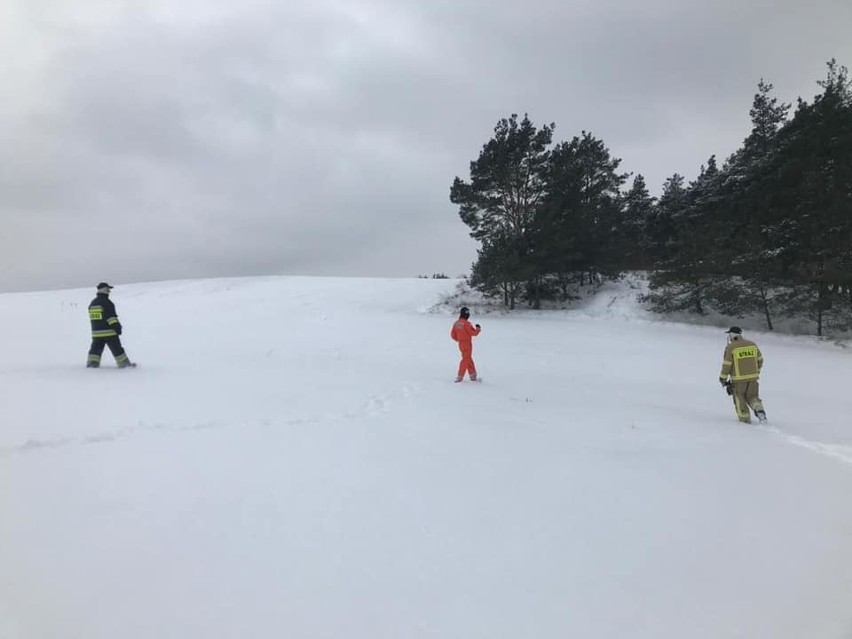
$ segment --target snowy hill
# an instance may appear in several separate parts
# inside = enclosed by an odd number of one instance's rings
[[[745,638],[836,639],[852,637],[852,395],[848,392],[852,353],[808,338],[750,333],[767,355],[761,390],[771,425],[741,426],[716,380],[726,336],[717,328],[655,322],[632,309],[622,296],[597,297],[578,311],[483,315],[473,354],[486,383],[453,384],[458,352],[448,337],[455,281],[332,279],[270,277],[129,285],[114,290],[129,356],[141,363],[137,370],[116,370],[108,354],[101,370],[85,370],[90,290],[0,295],[0,639],[298,638]]]

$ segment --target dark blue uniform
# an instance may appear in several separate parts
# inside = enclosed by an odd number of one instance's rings
[[[92,341],[87,362],[87,367],[96,368],[100,366],[102,354],[105,346],[108,346],[120,368],[132,365],[120,341],[122,327],[117,315],[115,307],[108,294],[99,292],[96,297],[90,304],[88,309],[92,333]]]

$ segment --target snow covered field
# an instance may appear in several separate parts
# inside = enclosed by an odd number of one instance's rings
[[[838,639],[852,637],[852,352],[808,338],[750,333],[767,356],[762,391],[770,426],[741,426],[717,380],[725,336],[722,329],[652,322],[616,296],[601,295],[579,311],[473,315],[484,326],[473,353],[485,383],[453,384],[458,352],[447,336],[454,316],[435,303],[454,288],[453,281],[280,278],[172,282],[120,286],[112,293],[125,328],[124,343],[138,370],[117,370],[107,352],[102,370],[85,370],[90,289],[0,296],[0,639],[379,638],[743,638]]]

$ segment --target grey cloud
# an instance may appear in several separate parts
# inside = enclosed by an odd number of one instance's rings
[[[499,118],[527,111],[536,123],[557,122],[556,139],[566,139],[586,129],[603,138],[627,170],[644,173],[654,191],[674,171],[693,175],[710,154],[728,155],[748,132],[748,107],[760,76],[774,83],[781,99],[810,98],[830,56],[852,64],[852,9],[846,1],[819,0],[806,6],[794,1],[645,2],[533,0],[524,4],[467,0],[280,3],[254,0],[245,3],[153,0],[133,4],[63,3],[56,0],[11,0],[0,34],[0,54],[16,53],[0,97],[0,290],[87,284],[91,279],[133,280],[272,273],[397,276],[439,271],[463,273],[475,256],[475,247],[447,197],[453,176],[464,175]]]

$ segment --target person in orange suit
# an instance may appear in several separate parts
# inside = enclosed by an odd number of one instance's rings
[[[462,382],[466,371],[468,373],[471,381],[478,381],[476,369],[472,356],[472,338],[480,334],[481,328],[480,324],[472,325],[469,320],[470,316],[470,311],[468,307],[461,307],[458,320],[453,325],[450,334],[451,338],[458,343],[461,354],[461,360],[459,365],[458,372],[455,382]]]

